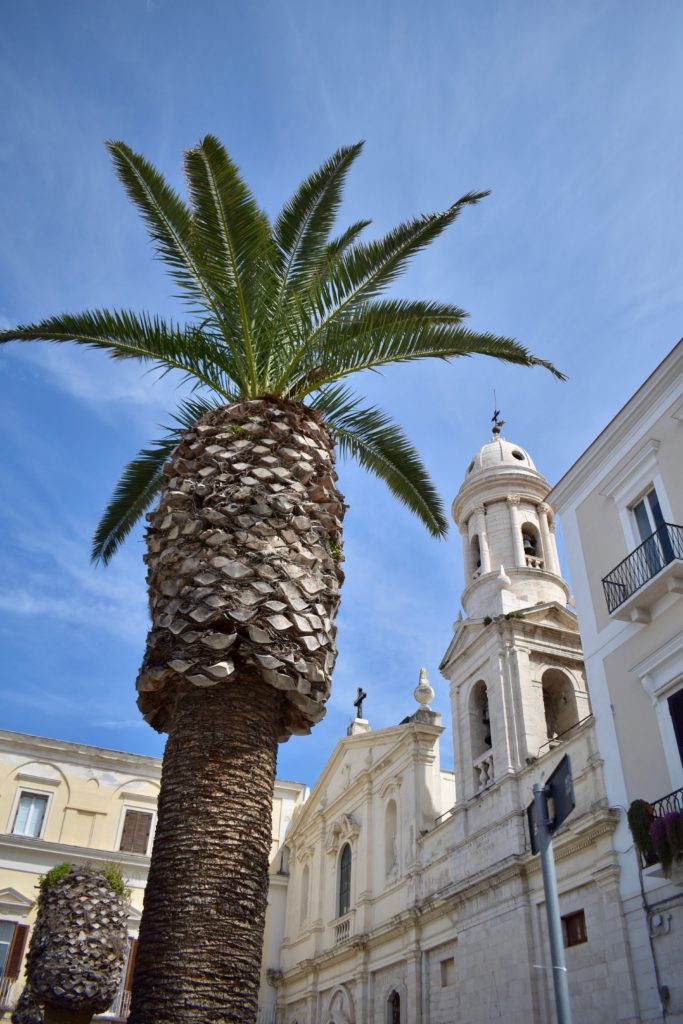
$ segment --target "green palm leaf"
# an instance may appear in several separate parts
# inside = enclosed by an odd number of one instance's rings
[[[94,534],[91,557],[94,562],[101,562],[106,565],[153,502],[163,486],[164,478],[163,468],[185,432],[193,426],[203,414],[220,404],[199,398],[183,401],[174,418],[179,425],[175,428],[169,428],[167,434],[160,440],[151,442],[151,447],[143,449],[125,468]]]
[[[343,253],[342,258],[330,266],[329,273],[319,280],[318,288],[305,297],[310,323],[306,339],[284,369],[276,389],[279,394],[296,379],[297,369],[321,336],[335,320],[339,320],[356,305],[374,298],[399,275],[411,258],[433,241],[454,221],[465,207],[476,203],[489,193],[483,192],[466,194],[445,211],[420,217],[400,225],[381,239],[368,243],[357,243]]]
[[[12,341],[42,341],[75,343],[107,351],[112,358],[132,358],[154,363],[161,371],[180,370],[188,377],[226,397],[234,393],[231,382],[235,377],[235,366],[228,353],[212,342],[211,336],[194,327],[179,328],[165,323],[161,318],[124,311],[95,310],[77,314],[64,314],[51,317],[32,325],[20,325],[16,328],[0,331],[0,344]]]
[[[282,365],[301,342],[302,337],[298,315],[299,301],[297,292],[327,271],[331,259],[340,253],[363,228],[359,225],[351,226],[356,230],[344,232],[347,237],[330,244],[328,238],[341,203],[343,187],[348,170],[364,145],[360,142],[354,146],[340,148],[316,171],[302,182],[296,192],[284,206],[275,223],[273,233],[275,245],[270,286],[266,289],[268,305],[263,305],[261,330],[266,356],[264,370],[269,387],[273,364],[278,374]],[[287,309],[287,300],[293,299],[294,309]]]
[[[339,385],[319,391],[310,405],[324,412],[326,421],[336,439],[341,454],[351,456],[364,467],[386,483],[394,496],[416,514],[433,536],[442,537],[446,535],[448,527],[446,515],[434,484],[418,453],[397,425],[385,414],[374,407],[364,408],[357,397],[347,388]]]
[[[294,195],[285,205],[274,225],[274,238],[282,256],[278,268],[281,280],[281,289],[283,294],[295,288],[310,277],[316,267],[318,259],[325,251],[330,233],[341,203],[343,187],[348,170],[362,149],[364,143],[360,142],[353,146],[340,148],[315,172],[303,181]]]
[[[376,369],[389,364],[429,358],[448,359],[475,354],[484,354],[504,361],[528,366],[543,365],[561,379],[565,379],[551,364],[537,358],[515,340],[465,328],[461,324],[468,314],[460,308],[442,303],[404,300],[386,300],[358,307],[342,320],[334,323],[321,338],[318,349],[307,353],[307,365],[301,379],[292,389],[292,396],[300,399],[323,384],[366,369]]]
[[[199,145],[187,152],[185,163],[189,192],[194,212],[194,228],[197,246],[202,252],[211,282],[217,292],[226,298],[232,313],[238,315],[242,346],[249,375],[252,395],[259,392],[254,332],[261,279],[267,255],[271,249],[271,230],[267,217],[259,208],[225,149],[215,137],[207,135]]]

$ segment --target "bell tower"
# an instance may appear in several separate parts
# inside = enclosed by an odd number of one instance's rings
[[[462,536],[465,580],[462,603],[468,617],[504,614],[541,601],[558,601],[566,605],[569,590],[561,577],[554,530],[555,526],[552,510],[545,500],[550,488],[548,481],[539,473],[527,451],[497,435],[478,451],[469,464],[464,479],[452,506],[452,516]]]
[[[526,450],[502,437],[497,422],[492,439],[481,447],[470,462],[452,507],[453,518],[461,534],[463,547],[464,585],[461,600],[466,618],[460,616],[440,668],[450,682],[458,803],[473,798],[508,775],[520,770],[571,733],[572,728],[590,713],[576,616],[567,607],[569,590],[560,572],[553,511],[545,500],[551,488]]]

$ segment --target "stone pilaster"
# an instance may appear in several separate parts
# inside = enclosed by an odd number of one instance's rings
[[[526,561],[523,548],[523,542],[521,530],[519,523],[519,511],[520,495],[512,494],[507,496],[506,500],[508,504],[512,537],[515,566],[522,568],[526,566]]]

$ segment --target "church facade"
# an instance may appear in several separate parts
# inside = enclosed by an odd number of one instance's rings
[[[642,1019],[619,892],[619,864],[612,839],[621,813],[608,805],[576,618],[568,606],[568,588],[560,573],[552,511],[545,501],[550,488],[526,451],[496,434],[471,461],[452,509],[464,546],[463,610],[440,667],[449,684],[456,769],[454,778],[440,770],[439,741],[444,728],[439,715],[429,709],[430,689],[425,678],[414,693],[420,707],[398,725],[373,732],[364,720],[356,720],[338,745],[306,803],[296,809],[286,841],[289,852],[289,889],[279,966],[271,975],[277,986],[278,1020],[285,1024],[485,1024],[495,1021],[544,1024],[555,1019],[541,867],[531,852],[526,817],[534,783],[546,781],[565,753],[571,758],[577,807],[553,840],[573,1014],[587,1024],[624,1024]]]

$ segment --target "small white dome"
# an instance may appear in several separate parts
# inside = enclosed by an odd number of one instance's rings
[[[487,472],[498,469],[521,468],[537,472],[535,465],[528,452],[524,449],[500,436],[497,436],[481,447],[468,466],[465,476],[465,482],[480,472]]]

